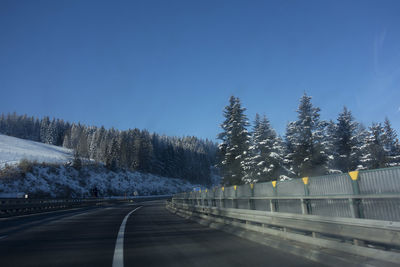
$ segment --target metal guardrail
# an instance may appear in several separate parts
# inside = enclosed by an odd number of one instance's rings
[[[342,218],[311,215],[271,212],[252,210],[213,207],[184,204],[173,201],[167,203],[167,208],[182,216],[192,219],[206,221],[208,225],[214,223],[236,227],[263,233],[284,239],[287,239],[345,252],[367,257],[372,257],[375,259],[398,264],[400,260],[400,222],[383,221],[353,218]]]
[[[10,198],[4,198],[0,200],[0,217],[7,217],[17,215],[25,214],[42,212],[61,209],[66,209],[78,207],[99,205],[103,203],[113,201],[109,199],[99,199],[95,198],[91,199],[32,199]]]
[[[173,197],[174,201],[178,203],[223,208],[231,208],[302,214],[306,214],[337,217],[358,218],[392,221],[400,221],[400,167],[396,167],[365,171],[361,171],[316,177],[305,177],[289,181],[248,184],[237,186],[212,188],[203,190],[199,192],[189,192],[178,194]]]
[[[8,198],[0,198],[0,217],[7,217],[24,214],[36,213],[62,209],[66,209],[78,207],[92,206],[106,204],[114,204],[124,202],[130,202],[132,201],[139,202],[151,200],[172,199],[172,195],[152,195],[154,196],[149,196],[121,197],[99,198],[71,199],[42,199]]]
[[[254,203],[257,200],[266,200],[268,204],[270,212],[280,212],[280,204],[285,203],[283,201],[289,200],[291,206],[297,210],[291,213],[308,215],[307,214],[312,215],[314,207],[313,200],[317,200],[330,201],[332,205],[335,204],[335,201],[341,200],[342,208],[350,213],[350,216],[337,216],[340,217],[365,218],[362,205],[368,201],[381,200],[391,200],[400,201],[400,194],[388,194],[382,195],[347,195],[325,196],[292,196],[258,197],[221,197],[217,198],[213,197],[206,198],[196,197],[189,198],[177,197],[173,197],[174,202],[183,204],[225,208],[225,204],[228,200],[232,202],[231,207],[235,209],[239,208],[238,201],[244,201],[247,203],[246,207],[242,207],[241,209],[256,210]],[[330,216],[334,216],[336,215],[331,213]]]

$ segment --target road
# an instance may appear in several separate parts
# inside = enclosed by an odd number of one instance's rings
[[[320,265],[302,258],[237,237],[218,230],[212,229],[174,215],[166,210],[163,201],[151,201],[141,203],[92,208],[87,208],[10,218],[0,219],[0,266],[104,266],[111,267],[115,261],[114,254],[123,255],[122,266],[199,266],[203,267],[224,266],[320,266]],[[117,236],[121,237],[120,227],[126,217],[125,229],[122,230],[123,240],[120,253],[116,253]],[[126,215],[135,209],[130,216]]]

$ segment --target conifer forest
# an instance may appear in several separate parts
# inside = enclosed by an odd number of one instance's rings
[[[297,111],[297,121],[288,122],[284,136],[278,135],[271,125],[268,117],[256,114],[251,130],[244,108],[239,98],[232,96],[223,113],[225,119],[221,125],[222,131],[218,136],[220,143],[218,147],[217,164],[222,175],[224,184],[231,185],[292,178],[349,172],[349,171],[380,168],[400,165],[400,146],[396,131],[392,127],[388,117],[381,123],[374,123],[367,127],[355,120],[350,110],[344,107],[336,119],[327,121],[320,118],[320,108],[313,105],[310,96],[304,94],[300,99]]]

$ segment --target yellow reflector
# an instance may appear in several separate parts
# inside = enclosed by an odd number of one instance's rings
[[[224,187],[221,187],[222,191],[224,191]]]
[[[277,181],[276,183],[276,181],[272,181],[272,184],[275,189],[276,186]]]
[[[251,190],[252,189],[254,188],[254,184],[252,182],[250,185]]]
[[[238,189],[237,188],[236,184],[235,186],[234,184],[234,190]]]
[[[359,171],[351,171],[353,172],[349,172],[349,174],[352,180],[354,180],[354,181],[358,179],[358,177]]]
[[[304,184],[307,185],[309,180],[309,177],[303,177],[302,179]]]

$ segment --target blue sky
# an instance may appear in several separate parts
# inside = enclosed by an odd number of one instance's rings
[[[214,140],[220,130],[219,125],[223,120],[222,111],[231,95],[239,96],[246,108],[248,117],[252,122],[256,112],[267,115],[275,129],[283,135],[287,121],[295,120],[299,97],[305,92],[313,97],[313,103],[321,108],[322,119],[335,119],[345,104],[350,109],[357,120],[367,125],[373,121],[380,122],[387,116],[400,135],[400,1],[307,1],[232,1],[151,0],[141,1],[12,1],[0,0],[0,112],[18,112],[41,117],[47,115],[75,122],[121,129],[138,128],[169,135],[193,135]]]

